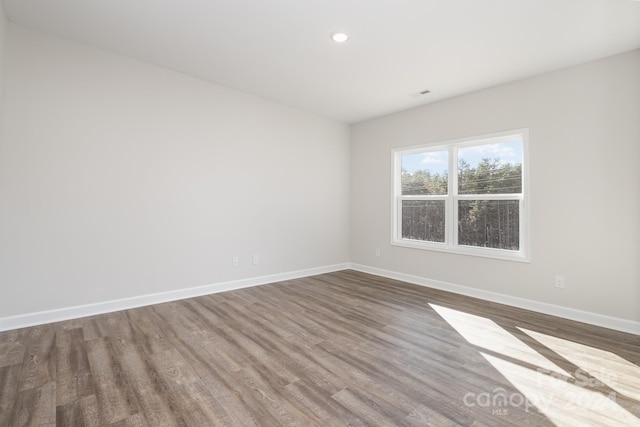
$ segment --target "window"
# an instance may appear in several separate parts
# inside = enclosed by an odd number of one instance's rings
[[[393,150],[394,171],[392,244],[417,248],[524,261],[528,261],[528,214],[527,146],[528,130],[520,130],[410,148]]]

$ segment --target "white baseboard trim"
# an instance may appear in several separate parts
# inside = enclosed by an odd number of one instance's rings
[[[0,331],[16,329],[90,316],[139,307],[189,298],[272,283],[348,269],[349,263],[339,264],[256,277],[201,286],[127,298],[96,303],[6,317],[0,317]]]
[[[389,278],[427,287],[455,293],[577,321],[633,334],[640,335],[640,322],[633,321],[512,296],[460,285],[354,263],[344,263],[332,265],[250,278],[207,285],[97,303],[5,317],[0,317],[0,331],[16,329],[84,317],[205,295],[256,286],[349,269]]]
[[[440,281],[359,264],[351,263],[350,268],[354,270],[414,284],[490,301],[559,317],[633,334],[640,335],[640,322],[633,321],[556,305],[493,292],[451,283]]]

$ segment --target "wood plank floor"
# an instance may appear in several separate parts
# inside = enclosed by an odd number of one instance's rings
[[[351,271],[345,271],[113,313],[0,333],[0,426],[343,426],[449,426],[640,425],[640,337]]]

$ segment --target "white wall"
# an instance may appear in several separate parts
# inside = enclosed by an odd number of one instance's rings
[[[0,146],[1,148],[2,121],[2,117],[3,105],[2,101],[3,95],[3,82],[4,60],[4,55],[5,37],[7,25],[7,22],[4,10],[4,5],[2,1],[0,1]]]
[[[5,60],[5,139],[0,151],[0,317],[86,304],[246,278],[348,262],[349,127],[165,69],[11,25],[8,30]],[[231,267],[231,256],[241,256],[241,267]],[[260,263],[254,266],[248,261],[253,253],[260,254]]]
[[[0,318],[346,262],[365,265],[640,322],[640,167],[640,50],[354,125],[351,130],[351,156],[349,152],[349,130],[346,126],[174,72],[8,24],[5,51],[0,68],[4,73],[4,132],[0,150]],[[525,264],[390,246],[391,149],[523,127],[531,128],[532,263]],[[566,289],[553,289],[553,276],[558,273],[566,276]],[[248,262],[253,253],[261,254],[261,263],[255,267]],[[231,268],[231,256],[241,256],[242,266]],[[0,38],[7,24],[0,18]],[[382,258],[375,258],[375,248],[382,248]]]
[[[351,179],[351,261],[363,265],[537,301],[634,321],[640,320],[640,49],[599,61],[466,95],[358,124],[352,128]],[[526,127],[530,128],[530,148],[532,215],[532,262],[527,264],[390,246],[391,149]],[[554,289],[553,280],[556,273],[566,276],[565,290]],[[382,258],[375,258],[375,248],[382,248]]]

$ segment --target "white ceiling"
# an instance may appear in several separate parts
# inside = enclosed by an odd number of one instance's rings
[[[533,75],[589,61],[640,47],[640,1],[626,0],[4,0],[6,15],[13,22],[153,63],[341,121],[351,123]],[[345,29],[353,38],[339,46],[330,40],[330,32]],[[410,95],[429,88],[431,94],[415,97]]]

